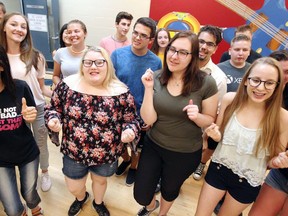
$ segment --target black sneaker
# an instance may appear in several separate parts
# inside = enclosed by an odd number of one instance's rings
[[[121,176],[125,171],[131,163],[131,158],[130,160],[125,162],[126,161],[122,161],[122,162],[118,167],[116,172],[115,173],[116,176]]]
[[[141,208],[137,214],[137,216],[148,216],[155,210],[160,206],[158,205],[160,205],[158,200],[156,200],[155,205],[155,207],[151,210],[147,210],[147,208],[145,207]]]
[[[94,201],[93,199],[92,206],[98,214],[100,216],[110,216],[110,214],[108,210],[104,204],[104,202],[103,202],[100,204],[99,205],[95,203],[95,199]]]
[[[78,201],[77,198],[75,200],[70,207],[68,212],[68,216],[75,216],[79,214],[81,210],[83,205],[89,200],[89,194],[90,193],[86,192],[85,197],[82,201]]]
[[[128,186],[132,186],[134,184],[136,176],[136,171],[138,170],[130,168],[129,167],[128,173],[126,179],[126,185]]]

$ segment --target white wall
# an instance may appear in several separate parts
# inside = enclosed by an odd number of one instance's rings
[[[115,31],[115,18],[118,12],[122,11],[126,11],[132,14],[134,18],[132,24],[132,28],[135,21],[140,17],[145,16],[149,16],[150,4],[150,0],[59,0],[60,20],[60,27],[65,23],[66,23],[73,19],[78,19],[82,21],[86,24],[88,32],[86,43],[89,45],[98,45],[101,38],[114,33]],[[21,11],[20,6],[20,0],[0,0],[5,4],[8,12],[15,11]],[[131,28],[129,33],[129,37],[131,37]]]
[[[150,0],[59,0],[60,8],[60,26],[64,23],[76,18],[84,22],[87,26],[88,34],[86,41],[88,45],[98,45],[101,38],[108,35],[115,33],[115,18],[118,12],[122,11],[126,11],[132,14],[134,18],[132,24],[140,17],[145,16],[149,16],[150,4]],[[129,38],[131,35],[131,28],[129,34]]]

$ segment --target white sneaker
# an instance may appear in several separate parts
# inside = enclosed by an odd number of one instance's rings
[[[49,191],[52,185],[50,177],[48,173],[49,172],[44,172],[46,173],[42,173],[41,176],[41,188],[43,192],[45,192]]]

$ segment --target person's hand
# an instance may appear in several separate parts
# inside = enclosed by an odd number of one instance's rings
[[[141,130],[144,131],[148,131],[149,130],[151,126],[146,124],[144,124],[143,126],[142,124]]]
[[[188,105],[183,108],[183,111],[186,111],[189,119],[193,121],[197,119],[198,117],[199,111],[198,106],[193,104],[193,100],[191,99],[190,98]]]
[[[37,111],[35,107],[31,106],[27,106],[27,103],[25,98],[23,96],[22,101],[22,106],[21,113],[23,117],[24,120],[28,122],[32,122],[36,119],[37,113]]]
[[[272,164],[274,167],[279,168],[287,168],[288,166],[288,151],[284,152],[282,152],[278,154],[278,156],[273,159]]]
[[[131,129],[127,129],[123,131],[121,135],[121,140],[123,143],[127,143],[132,142],[135,138],[135,134],[133,130]]]
[[[50,119],[47,125],[48,125],[49,129],[50,129],[54,132],[60,132],[60,131],[62,127],[60,122],[58,118],[54,118]]]
[[[206,132],[207,136],[211,137],[213,140],[218,141],[221,139],[221,134],[219,130],[219,126],[214,123],[213,122],[210,126],[205,129],[205,134]]]
[[[154,83],[153,76],[153,72],[150,68],[148,69],[147,69],[145,73],[142,75],[141,79],[143,84],[145,88],[153,88]]]

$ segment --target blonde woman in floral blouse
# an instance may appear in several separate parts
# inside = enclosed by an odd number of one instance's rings
[[[103,198],[107,187],[107,178],[115,173],[117,166],[118,157],[123,153],[123,148],[125,144],[138,139],[140,129],[134,99],[126,85],[121,82],[117,79],[109,56],[105,50],[101,48],[90,47],[84,54],[80,68],[80,73],[65,78],[56,88],[53,94],[50,105],[46,107],[45,115],[46,123],[52,137],[62,129],[63,134],[61,146],[61,151],[63,154],[63,171],[68,189],[76,198],[72,204],[68,212],[69,216],[76,215],[80,212],[83,205],[89,199],[89,194],[86,190],[86,182],[89,171],[92,181],[92,187],[94,198],[92,205],[99,215],[107,216],[111,215],[103,202]]]

